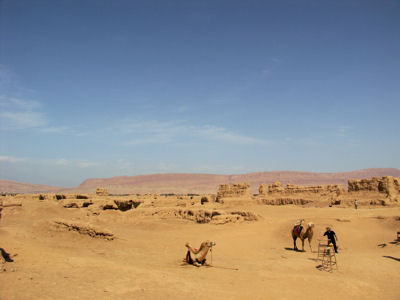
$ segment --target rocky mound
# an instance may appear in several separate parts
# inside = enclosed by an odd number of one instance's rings
[[[242,211],[228,211],[216,210],[194,209],[165,209],[163,210],[158,210],[152,213],[153,216],[158,216],[162,218],[178,218],[193,221],[197,223],[202,224],[208,223],[218,225],[229,223],[240,223],[246,221],[257,221],[258,217],[254,213],[250,212]]]
[[[303,205],[314,202],[312,200],[300,198],[276,198],[272,199],[266,198],[262,198],[257,200],[257,203],[261,204],[270,205]]]
[[[56,227],[62,230],[73,231],[77,232],[81,234],[87,235],[94,238],[99,238],[108,240],[112,240],[115,238],[114,234],[106,230],[101,229],[97,229],[88,224],[87,224],[72,222],[64,220],[55,220],[54,223]]]

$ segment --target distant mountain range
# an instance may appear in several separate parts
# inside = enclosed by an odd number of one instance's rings
[[[173,193],[180,194],[193,193],[204,194],[217,192],[219,184],[229,184],[243,182],[249,182],[252,193],[257,193],[260,183],[270,184],[278,180],[284,184],[311,185],[341,184],[346,188],[348,179],[357,179],[388,176],[400,177],[400,170],[395,168],[374,168],[348,172],[332,173],[323,173],[288,171],[261,172],[233,175],[197,174],[184,174],[180,173],[174,174],[161,174],[130,176],[123,176],[108,178],[87,179],[81,184],[75,188],[66,188],[26,183],[22,183],[0,179],[0,193],[52,193],[56,192],[63,193],[92,193],[99,187],[104,187],[111,193],[117,194],[138,193]]]
[[[63,188],[52,186],[50,186],[38,184],[22,183],[14,181],[4,180],[0,179],[0,193],[50,193],[58,191]]]

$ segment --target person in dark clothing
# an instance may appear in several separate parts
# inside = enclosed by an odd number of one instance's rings
[[[327,236],[328,240],[328,244],[332,243],[334,247],[335,253],[339,253],[337,251],[336,240],[338,240],[338,239],[334,231],[332,231],[330,227],[326,227],[326,233],[325,231],[324,236]]]

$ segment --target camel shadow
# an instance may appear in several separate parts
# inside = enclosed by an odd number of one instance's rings
[[[391,256],[383,256],[383,257],[392,259],[396,261],[400,262],[400,258],[396,258]]]
[[[10,254],[6,252],[3,248],[0,248],[0,254],[6,261],[7,262],[13,262],[13,260],[10,256]]]
[[[302,250],[298,250],[291,248],[287,247],[283,248],[288,251],[301,252],[306,252]]]

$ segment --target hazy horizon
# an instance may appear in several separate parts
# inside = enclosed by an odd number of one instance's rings
[[[96,0],[78,1],[16,1],[2,0],[0,4],[0,158],[0,179],[68,187],[76,186],[85,179],[163,173],[208,173],[221,175],[282,170],[314,172],[342,172],[373,168],[400,168],[398,121],[400,106],[400,1],[393,1],[257,1],[114,1]]]
[[[64,188],[76,188],[87,180],[98,179],[102,180],[103,179],[108,179],[122,177],[147,176],[177,175],[191,175],[226,176],[237,176],[254,174],[261,173],[298,173],[303,174],[301,173],[319,174],[323,175],[324,174],[335,174],[346,173],[367,171],[380,170],[384,169],[387,170],[395,170],[400,172],[400,169],[394,168],[370,168],[366,169],[354,170],[342,172],[316,172],[304,171],[284,170],[262,171],[258,171],[242,173],[230,174],[206,173],[186,173],[182,172],[172,173],[152,173],[146,174],[126,175],[122,174],[120,175],[100,177],[85,178],[77,184],[73,186],[69,186],[53,185],[45,183],[30,182],[26,182],[16,181],[16,182],[24,184],[37,184],[57,187]],[[367,176],[364,178],[370,178],[374,176]],[[2,177],[0,180],[4,180]],[[13,179],[8,181],[14,181]],[[377,177],[382,176],[381,174]],[[385,175],[391,175],[387,174]]]

